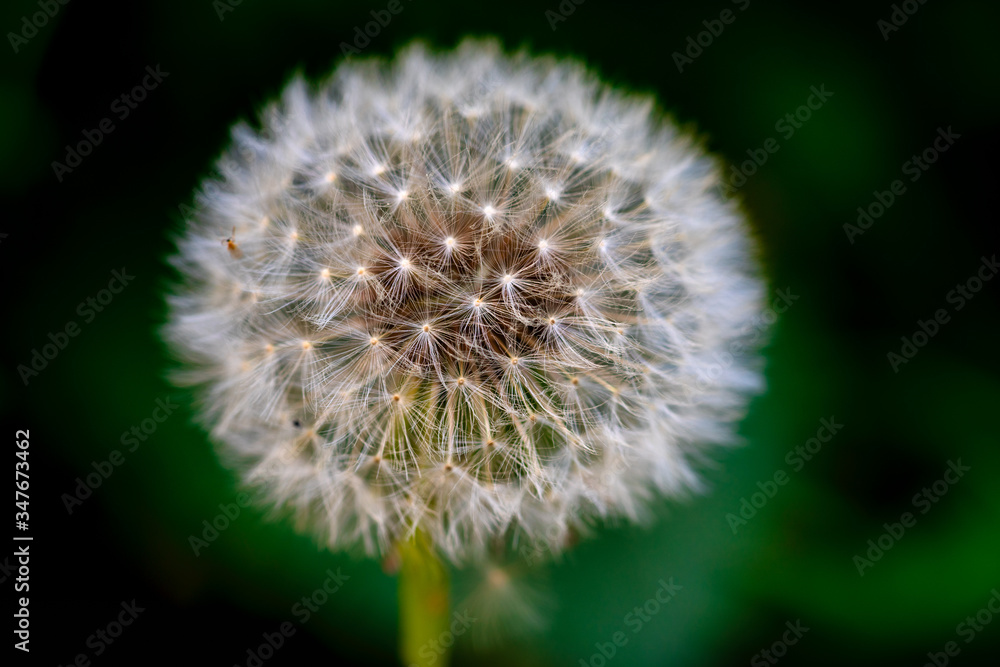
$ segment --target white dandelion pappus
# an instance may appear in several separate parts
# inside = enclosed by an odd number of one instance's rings
[[[707,444],[726,441],[761,380],[750,341],[748,325],[759,310],[763,291],[743,218],[735,205],[720,198],[717,169],[695,141],[657,114],[650,100],[616,92],[575,62],[504,53],[492,42],[466,41],[453,52],[437,54],[414,44],[392,61],[346,61],[316,90],[296,78],[264,113],[260,131],[239,124],[217,175],[201,193],[173,261],[184,279],[172,297],[166,335],[183,364],[180,380],[203,387],[203,419],[222,450],[271,503],[334,548],[359,547],[373,556],[422,529],[442,556],[458,564],[478,558],[499,541],[537,545],[558,554],[570,533],[596,518],[640,519],[656,494],[675,495],[699,487],[695,467]],[[238,240],[239,253],[229,251],[223,239]]]

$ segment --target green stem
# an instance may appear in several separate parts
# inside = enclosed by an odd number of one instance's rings
[[[401,559],[399,580],[400,642],[400,655],[405,667],[447,667],[450,651],[443,646],[442,637],[448,632],[449,598],[449,575],[445,566],[434,553],[427,536],[419,531],[412,540],[399,544]]]

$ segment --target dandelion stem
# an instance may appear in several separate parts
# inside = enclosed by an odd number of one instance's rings
[[[448,629],[449,597],[449,573],[432,549],[429,538],[422,532],[417,532],[412,539],[400,543],[401,565],[399,579],[400,655],[404,665],[423,667],[433,665],[447,667],[449,660],[449,651],[443,646],[441,639]]]

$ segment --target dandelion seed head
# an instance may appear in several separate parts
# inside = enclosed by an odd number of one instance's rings
[[[417,44],[390,62],[355,60],[342,64],[318,87],[296,78],[263,114],[260,128],[237,125],[229,154],[199,196],[174,260],[183,280],[170,298],[171,314],[165,333],[182,365],[181,380],[201,387],[202,420],[231,463],[272,503],[329,546],[380,555],[419,528],[442,555],[458,564],[481,559],[500,539],[555,554],[595,519],[641,520],[657,495],[675,496],[699,488],[698,464],[711,444],[728,442],[750,395],[761,387],[754,316],[760,311],[763,289],[744,220],[737,207],[720,196],[718,169],[692,138],[650,111],[648,100],[616,91],[572,61],[505,54],[493,42],[467,41],[451,52],[434,53]],[[220,242],[236,227],[242,256],[234,259]],[[492,588],[510,588],[496,572]]]

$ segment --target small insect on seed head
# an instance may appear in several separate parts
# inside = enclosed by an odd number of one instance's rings
[[[226,245],[231,256],[235,259],[240,259],[243,257],[243,253],[235,241],[235,235],[236,227],[234,226],[230,236],[221,242]]]

